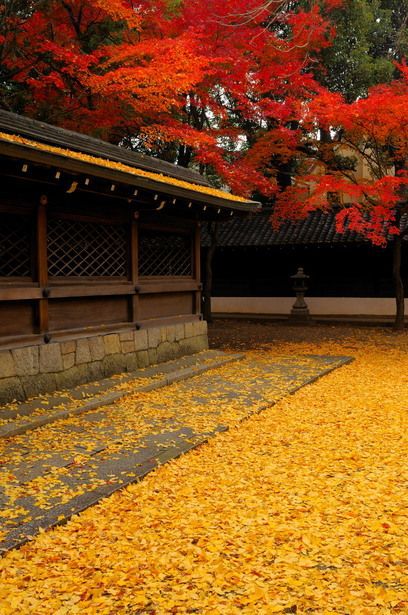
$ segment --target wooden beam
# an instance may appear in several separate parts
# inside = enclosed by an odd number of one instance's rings
[[[40,288],[34,287],[5,287],[1,286],[0,289],[0,301],[28,300],[42,299],[42,293]]]
[[[195,300],[194,302],[195,314],[201,315],[202,310],[201,307],[201,235],[200,224],[198,221],[196,224],[194,236],[193,241],[193,267],[194,275],[198,289],[195,293]]]
[[[53,285],[52,279],[49,288],[49,299],[61,298],[78,297],[117,296],[130,295],[134,294],[134,285],[129,283],[104,284],[103,282],[89,282],[82,284],[71,284],[67,278],[66,280],[66,284]]]
[[[136,323],[139,318],[140,312],[140,303],[138,290],[139,278],[138,252],[139,250],[138,245],[139,237],[138,212],[131,211],[130,227],[129,256],[130,279],[132,283],[135,293],[130,301],[130,318],[131,322]]]
[[[47,333],[49,328],[48,291],[48,270],[47,247],[47,209],[48,199],[46,195],[41,195],[37,211],[37,231],[36,236],[37,258],[37,278],[40,288],[42,297],[37,304],[37,326],[39,333]]]
[[[197,190],[194,185],[188,186],[179,186],[167,181],[161,181],[161,176],[157,173],[157,179],[122,171],[58,154],[43,151],[13,143],[2,142],[2,154],[19,159],[26,163],[33,162],[49,165],[63,171],[63,170],[103,178],[116,184],[126,184],[131,186],[169,195],[190,201],[197,202],[207,206],[211,205],[231,210],[247,212],[261,209],[250,202],[237,201],[221,195],[215,195]]]
[[[196,280],[190,279],[174,278],[167,281],[162,280],[158,281],[153,281],[153,279],[148,280],[147,278],[140,278],[139,283],[139,293],[142,294],[175,293],[180,292],[199,291],[199,285]]]

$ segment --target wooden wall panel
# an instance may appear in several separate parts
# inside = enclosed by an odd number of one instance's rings
[[[34,304],[30,302],[18,302],[7,301],[3,302],[0,302],[0,338],[10,336],[32,334],[35,328],[34,323]]]
[[[129,312],[128,299],[125,297],[104,297],[102,298],[86,298],[55,300],[50,300],[49,305],[49,327],[51,331],[80,328],[90,326],[104,325],[127,322],[129,319]]]
[[[175,316],[193,314],[193,293],[182,293],[160,293],[149,295],[140,295],[140,319],[143,320],[155,318]]]
[[[41,341],[45,334],[61,331],[77,331],[85,328],[112,327],[125,323],[164,319],[183,316],[188,318],[199,313],[199,257],[198,242],[193,250],[193,237],[197,243],[199,235],[196,221],[161,215],[156,212],[142,212],[140,222],[129,203],[117,198],[121,193],[119,184],[111,191],[111,182],[91,179],[90,189],[97,190],[101,187],[109,191],[109,197],[96,194],[78,192],[66,194],[68,178],[64,174],[59,182],[55,181],[53,170],[29,164],[27,172],[22,174],[21,181],[12,176],[2,188],[0,199],[0,212],[16,212],[30,218],[32,225],[32,277],[28,276],[0,281],[0,338],[19,337],[23,338],[36,334]],[[47,222],[51,217],[100,224],[118,224],[127,226],[129,265],[128,276],[86,278],[82,275],[76,278],[48,277],[47,248]],[[150,278],[139,278],[138,262],[139,222],[145,230],[164,231],[190,238],[188,247],[193,259],[193,270],[186,276],[183,271],[178,277],[154,275]],[[20,172],[20,165],[13,172]]]

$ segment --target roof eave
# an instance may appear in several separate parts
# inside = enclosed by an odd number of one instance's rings
[[[252,212],[258,212],[263,208],[259,202],[251,201],[239,201],[210,194],[200,191],[200,186],[196,185],[198,189],[178,186],[166,181],[166,177],[162,176],[161,181],[141,176],[121,170],[99,165],[89,161],[80,160],[61,154],[39,150],[29,145],[5,141],[0,141],[0,153],[16,159],[23,159],[30,162],[51,166],[74,173],[82,173],[135,187],[144,189],[206,204],[245,213]]]

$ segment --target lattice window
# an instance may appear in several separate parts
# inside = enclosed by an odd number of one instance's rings
[[[0,214],[0,277],[31,277],[31,248],[32,222],[29,217],[16,215]]]
[[[139,238],[139,275],[144,276],[192,276],[192,242],[190,236],[172,233],[146,231],[142,231]]]
[[[111,225],[62,219],[49,219],[48,224],[48,271],[50,276],[65,277],[117,277],[126,277],[128,269],[128,255],[127,230],[125,225]]]

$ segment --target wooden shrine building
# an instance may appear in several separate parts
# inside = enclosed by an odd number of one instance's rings
[[[23,398],[198,351],[207,347],[206,323],[201,319],[200,222],[204,220],[224,220],[259,208],[257,204],[213,188],[198,173],[79,134],[0,110],[0,402]]]

